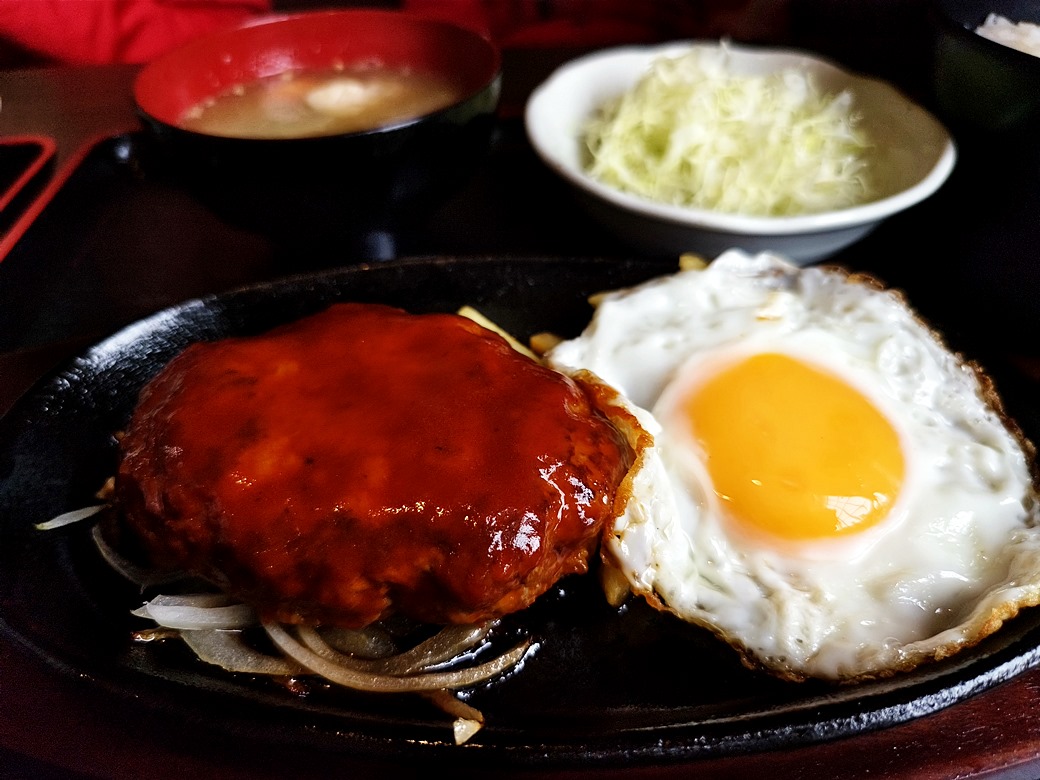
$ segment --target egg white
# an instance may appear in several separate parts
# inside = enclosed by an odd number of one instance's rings
[[[604,558],[623,573],[631,588],[657,606],[711,630],[739,649],[747,662],[788,678],[850,679],[891,674],[974,644],[1024,607],[1040,604],[1040,536],[1031,447],[1006,419],[976,370],[946,348],[899,294],[838,270],[821,267],[800,269],[773,255],[730,251],[702,270],[685,271],[599,297],[594,317],[580,337],[559,344],[546,355],[549,364],[568,373],[587,369],[617,390],[625,407],[653,438],[633,484],[634,496],[604,539]],[[855,538],[814,543],[772,543],[736,530],[715,498],[706,470],[691,459],[691,447],[670,417],[668,397],[721,362],[762,351],[786,353],[840,377],[871,400],[898,432],[907,466],[898,502],[884,522]]]

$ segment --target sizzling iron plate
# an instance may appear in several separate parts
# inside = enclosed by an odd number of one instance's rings
[[[951,661],[888,680],[848,687],[784,683],[742,668],[734,653],[706,633],[634,602],[619,611],[607,607],[593,576],[568,578],[530,609],[505,622],[504,633],[533,635],[538,647],[514,674],[468,693],[467,700],[484,712],[488,725],[463,747],[454,746],[448,718],[418,697],[366,695],[316,685],[307,696],[296,696],[274,681],[229,674],[197,662],[179,642],[132,643],[130,632],[145,625],[128,613],[142,602],[141,593],[102,563],[83,526],[40,532],[32,524],[88,503],[115,466],[114,433],[126,423],[140,387],[189,342],[257,332],[321,309],[337,299],[396,304],[412,311],[451,310],[468,303],[523,340],[538,330],[575,336],[591,314],[586,296],[673,270],[672,263],[513,257],[509,258],[417,258],[294,277],[176,306],[120,331],[41,381],[0,423],[0,625],[7,635],[64,672],[143,707],[164,711],[208,732],[426,765],[552,767],[657,764],[788,747],[893,725],[945,707],[1020,673],[1040,659],[1040,610],[1026,613],[983,644]],[[1007,398],[1009,413],[1035,425],[1035,399],[1024,394]]]

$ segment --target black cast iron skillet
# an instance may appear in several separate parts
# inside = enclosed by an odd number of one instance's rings
[[[976,648],[948,661],[888,680],[843,687],[817,683],[789,684],[744,669],[730,650],[703,631],[633,602],[618,611],[606,605],[593,576],[570,578],[503,627],[507,633],[533,636],[537,647],[517,672],[467,693],[465,698],[484,712],[488,724],[466,746],[454,746],[448,717],[419,697],[366,695],[318,685],[303,697],[272,681],[227,673],[199,662],[178,642],[133,643],[129,634],[144,624],[129,614],[143,595],[101,562],[84,526],[41,532],[33,524],[87,503],[115,466],[114,432],[124,426],[141,386],[189,342],[257,332],[344,300],[386,302],[414,311],[451,310],[468,303],[522,339],[539,330],[575,336],[591,314],[586,296],[673,270],[672,263],[512,257],[508,258],[417,258],[295,277],[181,304],[122,330],[46,377],[0,421],[0,629],[60,672],[138,709],[164,712],[185,731],[377,758],[390,758],[403,766],[556,768],[664,764],[807,744],[894,725],[952,704],[1020,673],[1039,659],[1040,612],[1027,612]],[[1036,418],[1020,399],[1009,411]]]

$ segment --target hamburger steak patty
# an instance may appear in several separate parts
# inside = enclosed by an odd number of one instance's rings
[[[338,304],[323,312],[258,336],[189,346],[144,388],[122,442],[115,497],[124,522],[158,564],[202,575],[255,607],[265,619],[361,627],[395,612],[433,623],[472,623],[527,607],[564,575],[586,571],[603,524],[611,519],[615,492],[631,459],[621,436],[597,413],[580,385],[513,350],[503,338],[463,317],[450,314],[415,315],[380,305]]]

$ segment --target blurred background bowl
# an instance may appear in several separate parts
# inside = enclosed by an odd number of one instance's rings
[[[470,175],[489,147],[501,87],[500,52],[487,38],[449,23],[416,17],[400,11],[347,9],[273,16],[240,28],[202,37],[145,65],[134,82],[133,97],[147,137],[153,141],[154,163],[182,180],[225,218],[249,228],[286,237],[314,235],[356,235],[389,228],[438,204]],[[184,129],[184,114],[200,103],[257,80],[290,72],[321,71],[362,64],[441,75],[456,85],[458,97],[451,105],[424,115],[368,130],[311,137],[267,138],[229,137]]]
[[[564,64],[534,91],[526,107],[525,120],[530,141],[545,164],[571,185],[590,214],[629,245],[654,255],[676,255],[688,251],[713,257],[732,247],[752,252],[775,251],[802,265],[824,260],[869,233],[884,219],[927,198],[945,182],[955,164],[956,150],[947,131],[935,117],[887,83],[850,73],[825,60],[800,51],[729,44],[731,68],[743,75],[762,75],[790,67],[812,74],[820,88],[828,92],[853,91],[862,126],[875,142],[869,163],[880,185],[880,195],[870,202],[829,212],[780,217],[752,216],[660,203],[620,191],[591,177],[586,171],[583,128],[589,117],[605,102],[633,87],[656,57],[682,55],[695,46],[719,46],[715,43],[698,42],[645,47],[625,47],[597,52]]]
[[[932,86],[936,111],[961,140],[999,140],[1020,137],[1030,140],[1034,148],[1040,148],[1040,140],[1036,136],[1040,131],[1040,57],[1021,51],[979,35],[976,30],[992,12],[1013,21],[1040,24],[1040,0],[933,0],[931,9],[935,31],[935,47]]]

